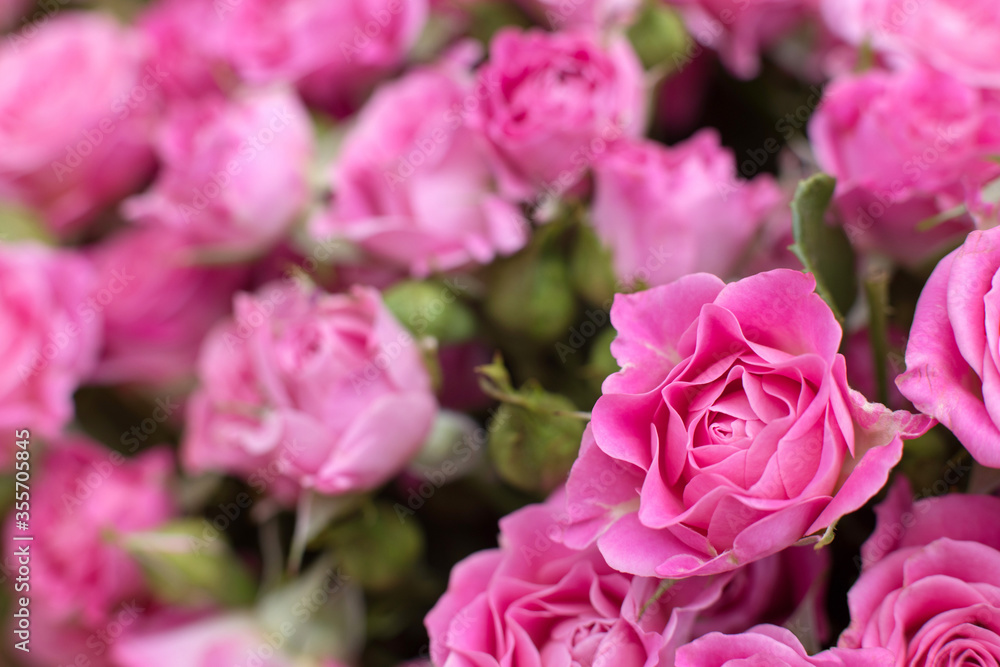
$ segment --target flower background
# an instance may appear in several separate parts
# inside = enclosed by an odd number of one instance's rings
[[[264,667],[710,667],[726,665],[996,665],[1000,660],[1000,475],[1000,63],[1000,6],[989,0],[0,0],[0,617],[0,664],[52,667]]]

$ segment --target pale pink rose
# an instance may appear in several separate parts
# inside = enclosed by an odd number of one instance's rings
[[[528,506],[500,521],[500,548],[474,554],[454,567],[447,591],[424,620],[430,635],[431,661],[437,665],[477,665],[481,667],[539,667],[554,665],[645,667],[673,664],[674,650],[692,638],[693,626],[700,612],[718,599],[727,577],[699,577],[678,581],[654,599],[662,581],[650,578],[635,577],[613,570],[593,547],[578,552],[555,542],[568,519],[564,510],[564,494],[558,491],[546,504]]]
[[[254,84],[281,82],[296,84],[308,102],[337,116],[346,116],[358,108],[376,83],[402,65],[424,26],[428,12],[427,0],[242,0],[221,0],[217,5],[221,27],[219,45],[222,57],[233,64],[240,75]]]
[[[953,432],[978,462],[989,467],[1000,467],[1000,342],[1000,295],[996,286],[1000,272],[1000,227],[988,230],[971,232],[962,246],[941,260],[923,289],[917,307],[906,350],[906,372],[896,380],[900,391],[918,409],[936,418]]]
[[[268,632],[251,614],[234,613],[195,619],[187,622],[166,624],[130,634],[113,646],[112,653],[116,667],[220,667],[224,666],[265,667],[344,667],[343,663],[330,659],[311,659],[292,655],[281,647],[290,640],[279,631]]]
[[[348,134],[333,169],[333,198],[330,209],[311,223],[312,233],[318,238],[332,236],[349,240],[377,259],[393,263],[421,276],[437,271],[446,271],[474,263],[487,264],[498,254],[510,254],[524,246],[530,229],[517,208],[496,194],[492,167],[485,142],[467,123],[467,104],[478,103],[488,91],[455,62],[412,71],[397,81],[383,85],[363,109],[356,124]]]
[[[695,274],[643,292],[617,296],[610,317],[618,333],[611,350],[623,370],[607,378],[568,482],[568,503],[577,510],[564,538],[571,547],[595,542],[613,568],[643,576],[679,577],[728,571],[774,553],[825,530],[875,496],[902,455],[902,440],[926,432],[933,420],[873,404],[847,386],[845,360],[838,352],[842,332],[828,305],[814,292],[815,282],[811,275],[782,268],[727,284],[709,274]]]
[[[1000,173],[1000,167],[987,159],[1000,152],[1000,98],[966,86],[950,76],[924,68],[913,68],[897,72],[875,71],[839,78],[829,87],[809,126],[809,134],[820,168],[838,179],[835,203],[850,240],[863,249],[881,251],[905,263],[917,263],[971,230],[974,223],[967,215],[959,215],[927,232],[916,229],[919,223],[964,203],[966,188],[983,184]]]
[[[537,193],[558,194],[576,187],[593,160],[621,137],[642,135],[644,127],[644,91],[642,67],[628,42],[622,37],[610,37],[605,49],[593,35],[573,32],[548,33],[538,30],[503,29],[492,40],[488,62],[479,70],[479,88],[487,94],[477,99],[471,119],[482,131],[493,148],[501,189],[511,196],[527,199]]]
[[[240,293],[234,300],[234,319],[223,322],[208,335],[198,364],[202,385],[190,399],[188,428],[181,452],[187,469],[227,471],[258,479],[265,472],[280,482],[272,491],[287,499],[300,486],[329,495],[374,489],[402,470],[419,451],[434,419],[436,403],[418,344],[389,313],[375,289],[355,286],[349,294],[331,294],[289,283],[271,283],[252,294]]]
[[[12,544],[15,535],[30,535],[31,572],[30,593],[33,628],[38,634],[31,643],[32,655],[42,665],[71,664],[81,652],[94,661],[93,644],[102,638],[96,632],[106,632],[113,621],[132,627],[148,606],[149,594],[139,567],[116,541],[119,537],[158,526],[172,517],[176,509],[167,487],[174,466],[168,449],[153,450],[130,459],[83,438],[71,438],[51,441],[43,456],[37,449],[31,452],[32,483],[29,531],[20,531],[14,521],[21,518],[11,513],[5,525],[5,543]],[[59,641],[42,641],[43,636]]]
[[[731,635],[713,633],[700,638],[678,650],[675,667],[892,667],[894,663],[892,654],[887,650],[878,648],[868,649],[854,649],[834,648],[809,656],[799,640],[787,629],[771,625],[760,625],[743,634]]]
[[[18,32],[6,37],[0,47],[0,146],[0,199],[37,209],[50,229],[60,236],[70,235],[112,203],[133,191],[147,178],[154,165],[147,138],[151,122],[148,99],[167,73],[141,65],[145,50],[139,37],[102,14],[92,13],[63,13],[47,19],[29,38]]]
[[[668,147],[646,140],[620,142],[596,161],[594,168],[595,196],[590,216],[598,236],[611,249],[616,273],[626,284],[662,285],[689,273],[708,272],[725,278],[732,276],[770,214],[786,202],[781,190],[768,174],[748,182],[739,178],[732,151],[722,147],[717,131],[705,128],[692,138],[673,147]]]
[[[214,324],[229,313],[233,295],[245,282],[247,269],[239,266],[208,266],[196,264],[177,236],[157,229],[134,229],[121,232],[93,247],[89,254],[97,270],[98,282],[102,289],[93,299],[102,316],[103,328],[101,354],[92,379],[104,383],[136,382],[162,384],[192,376],[202,340]]]
[[[307,112],[294,94],[278,89],[248,92],[232,100],[213,96],[174,106],[157,140],[157,151],[163,165],[150,190],[125,202],[122,210],[130,219],[172,231],[198,250],[230,256],[260,253],[277,243],[302,211],[308,197],[307,170],[313,147],[312,129]]]
[[[895,655],[894,665],[993,665],[1000,659],[1000,535],[994,518],[1000,515],[1000,499],[990,496],[954,494],[914,501],[906,480],[901,478],[877,510],[877,529],[862,547],[862,574],[848,594],[851,622],[839,639],[839,647],[885,647]]]
[[[721,59],[728,69],[741,78],[748,79],[757,75],[760,67],[760,53],[780,38],[816,14],[818,0],[666,0],[678,8],[692,37],[701,44],[718,51]]]
[[[581,27],[591,29],[611,28],[631,23],[641,6],[641,0],[515,0],[541,22],[542,25],[552,30],[563,30],[568,28]]]
[[[0,375],[0,427],[7,432],[27,428],[44,436],[56,435],[73,417],[72,394],[93,370],[97,358],[101,328],[100,313],[90,300],[97,285],[94,268],[84,257],[67,250],[55,250],[38,244],[0,244],[0,359],[4,370]]]
[[[895,66],[916,62],[924,63],[949,74],[975,87],[1000,88],[1000,75],[994,54],[1000,51],[1000,13],[992,0],[823,0],[823,15],[830,27],[843,38],[858,46],[864,45],[879,54],[884,54]]]

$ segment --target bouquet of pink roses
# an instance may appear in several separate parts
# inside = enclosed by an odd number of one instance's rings
[[[0,626],[0,663],[30,667],[927,667],[1000,665],[1000,284],[1000,5],[994,0],[284,0],[0,0]]]

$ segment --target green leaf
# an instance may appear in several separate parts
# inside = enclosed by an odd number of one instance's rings
[[[796,191],[792,204],[794,244],[789,248],[801,261],[806,271],[814,275],[817,285],[817,291],[831,307],[838,319],[843,323],[844,316],[850,309],[857,295],[857,279],[855,273],[855,259],[853,250],[842,227],[828,225],[825,220],[825,214],[833,195],[836,183],[835,179],[821,172],[800,183]]]
[[[233,606],[242,606],[251,603],[255,596],[255,584],[247,570],[215,529],[206,521],[194,519],[181,519],[164,525],[156,529],[116,537],[141,566],[156,597],[163,602],[185,606],[197,606],[214,603]]]

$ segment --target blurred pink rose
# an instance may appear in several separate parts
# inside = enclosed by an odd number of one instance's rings
[[[709,272],[725,278],[731,276],[771,212],[784,203],[785,196],[768,174],[747,182],[739,178],[732,152],[722,147],[717,132],[705,128],[688,140],[670,148],[645,140],[620,142],[597,160],[594,167],[595,193],[591,217],[599,238],[611,248],[616,273],[627,284],[661,285],[693,272]]]
[[[643,0],[515,0],[539,20],[542,25],[552,30],[561,30],[577,27],[597,29],[626,25],[632,21],[640,8]]]
[[[760,53],[778,39],[808,19],[816,12],[818,0],[666,0],[678,8],[692,37],[701,44],[718,51],[722,62],[738,77],[748,79],[755,77],[759,73],[760,64],[759,59]]]
[[[150,45],[149,63],[169,73],[160,90],[167,99],[173,100],[221,92],[220,83],[232,78],[229,65],[213,46],[221,25],[217,10],[218,3],[201,0],[157,0],[143,7],[136,20],[136,29],[146,37]]]
[[[495,194],[494,177],[484,141],[466,122],[468,104],[480,102],[489,92],[453,63],[416,70],[380,88],[361,112],[357,123],[348,134],[333,170],[334,196],[330,210],[314,221],[312,228],[314,237],[336,236],[349,239],[377,258],[408,268],[415,276],[454,269],[472,263],[488,264],[497,254],[512,254],[526,243],[529,229],[518,208]]]
[[[895,665],[989,665],[1000,661],[1000,535],[994,518],[1000,515],[1000,499],[990,496],[955,494],[915,501],[905,479],[900,479],[877,510],[877,529],[862,547],[862,574],[848,594],[851,622],[837,644],[842,647],[885,647],[895,655]]]
[[[195,265],[176,235],[156,229],[139,229],[120,232],[94,247],[90,254],[97,269],[99,284],[109,283],[120,275],[127,281],[120,293],[112,295],[108,302],[98,301],[103,317],[103,344],[94,379],[106,383],[136,382],[162,384],[193,375],[201,341],[216,322],[229,313],[233,294],[244,282],[247,272],[244,267]]]
[[[559,194],[576,186],[593,160],[621,137],[642,135],[644,127],[644,96],[643,71],[628,41],[621,37],[611,37],[605,50],[594,37],[575,32],[551,33],[534,30],[503,29],[492,39],[489,61],[479,70],[479,88],[487,94],[477,101],[471,121],[483,131],[493,150],[501,189],[510,196],[526,199],[539,192]]]
[[[699,612],[717,600],[727,577],[699,577],[678,581],[655,599],[661,580],[628,576],[609,567],[595,547],[577,552],[553,541],[566,521],[563,492],[557,492],[546,504],[528,506],[501,520],[500,548],[474,554],[454,567],[447,591],[424,620],[431,638],[431,659],[436,665],[473,664],[483,667],[505,666],[540,667],[551,665],[614,665],[618,667],[637,667],[672,664],[675,649],[691,639],[692,628]]]
[[[221,0],[216,4],[222,28],[219,47],[224,58],[234,64],[238,72],[248,81],[255,84],[281,82],[296,84],[308,102],[337,116],[346,116],[358,108],[376,83],[401,65],[422,30],[428,14],[427,0],[249,0]]]
[[[831,84],[810,123],[809,134],[820,168],[838,179],[836,203],[849,237],[862,249],[877,249],[905,263],[917,263],[971,230],[973,222],[968,216],[958,216],[928,231],[917,230],[917,224],[965,202],[965,188],[982,184],[1000,173],[1000,167],[986,159],[1000,152],[1000,98],[967,87],[949,76],[921,67],[899,72],[872,71],[859,75],[842,77]]]
[[[128,200],[122,208],[129,219],[167,229],[201,251],[239,256],[263,252],[283,237],[305,205],[308,194],[306,172],[312,153],[312,130],[308,114],[293,94],[278,90],[251,92],[231,101],[213,97],[174,106],[156,145],[163,166],[149,191]]]
[[[97,282],[93,266],[79,255],[67,250],[56,250],[33,244],[2,244],[0,249],[0,357],[4,371],[0,376],[0,425],[6,432],[27,428],[47,437],[59,432],[73,416],[72,395],[79,385],[92,372],[98,353],[101,326],[99,306],[92,301]]]
[[[918,409],[934,417],[951,430],[979,463],[991,467],[1000,467],[1000,353],[997,346],[1000,329],[1000,295],[996,286],[1000,272],[1000,227],[988,230],[971,232],[962,246],[941,260],[923,289],[917,307],[906,350],[906,372],[897,379],[899,389]]]
[[[251,614],[235,614],[214,616],[131,634],[113,646],[113,657],[116,667],[218,667],[226,666],[267,667],[344,667],[342,663],[332,660],[312,660],[283,651],[281,647],[288,639],[280,633],[268,633]]]
[[[595,541],[613,568],[643,576],[679,577],[727,571],[775,553],[829,527],[839,518],[859,508],[880,490],[902,454],[902,439],[921,435],[932,423],[929,418],[886,409],[847,387],[844,358],[838,352],[842,332],[828,305],[814,292],[815,282],[811,275],[781,268],[727,285],[714,276],[698,273],[644,292],[617,296],[610,316],[618,333],[611,350],[623,370],[607,378],[567,484],[569,504],[579,509],[565,535],[567,545],[581,547]]]
[[[191,398],[188,427],[183,446],[183,460],[189,470],[222,470],[259,478],[267,471],[280,484],[270,490],[287,499],[299,485],[329,495],[374,489],[400,471],[417,454],[431,426],[437,406],[418,345],[385,308],[376,290],[357,286],[348,294],[332,295],[286,283],[272,283],[251,294],[237,294],[234,305],[235,317],[216,327],[203,346],[199,364],[202,385]]]
[[[713,633],[700,638],[678,650],[675,667],[749,667],[753,666],[770,667],[893,667],[893,654],[883,649],[854,649],[834,648],[809,656],[799,640],[787,629],[771,625],[760,625],[743,634],[733,635]]]
[[[143,45],[139,37],[102,14],[92,13],[63,13],[44,22],[30,38],[16,32],[6,38],[0,49],[0,140],[0,199],[37,209],[53,232],[64,237],[76,232],[102,210],[139,186],[148,176],[154,165],[147,138],[151,120],[147,100],[168,74],[152,67],[142,68]]]
[[[171,453],[165,449],[152,450],[131,459],[82,438],[51,441],[40,467],[37,450],[32,458],[35,477],[32,483],[30,524],[31,582],[31,610],[34,633],[31,656],[41,665],[72,664],[78,654],[86,655],[93,665],[104,663],[94,651],[97,643],[105,644],[110,623],[119,623],[118,631],[133,625],[145,612],[149,596],[139,566],[115,542],[116,536],[156,527],[174,516],[175,508],[167,487],[173,468]],[[9,545],[16,534],[13,513],[5,523],[5,540]]]
[[[994,0],[823,0],[823,15],[830,27],[841,37],[858,46],[864,45],[879,54],[884,54],[895,66],[921,62],[948,73],[972,86],[1000,89],[1000,75],[994,54],[1000,51],[1000,13]]]

